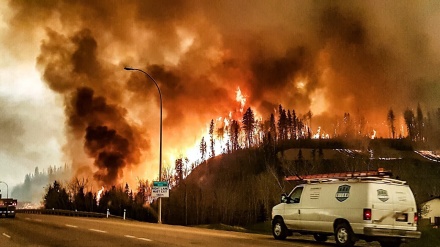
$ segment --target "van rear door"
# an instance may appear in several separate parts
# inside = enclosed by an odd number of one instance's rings
[[[377,184],[374,190],[372,190],[375,195],[373,196],[372,223],[378,224],[378,227],[383,228],[387,228],[406,229],[411,226],[415,226],[414,217],[416,210],[415,201],[412,193],[407,185],[381,184]]]
[[[396,186],[396,190],[393,194],[394,214],[393,216],[395,228],[400,229],[404,229],[411,226],[415,226],[416,222],[414,222],[414,217],[417,212],[415,201],[414,197],[408,186]]]

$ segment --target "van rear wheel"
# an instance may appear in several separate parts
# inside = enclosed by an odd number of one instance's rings
[[[345,247],[353,247],[356,241],[354,239],[354,234],[351,229],[349,225],[346,223],[340,223],[335,229],[335,239],[338,246]]]
[[[272,231],[274,238],[278,240],[283,240],[287,238],[288,232],[287,228],[281,218],[276,218],[273,222],[272,227]]]

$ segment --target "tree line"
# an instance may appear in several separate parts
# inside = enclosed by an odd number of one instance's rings
[[[218,128],[213,120],[209,123],[209,139],[202,138],[200,144],[200,161],[192,163],[185,157],[176,158],[174,167],[165,167],[161,180],[170,182],[171,197],[163,202],[167,207],[163,214],[165,222],[180,224],[196,224],[220,222],[230,224],[248,224],[257,219],[263,220],[269,217],[271,206],[277,202],[280,190],[285,187],[281,178],[286,175],[303,174],[318,172],[331,172],[355,167],[360,165],[343,159],[338,162],[332,162],[325,158],[321,147],[312,149],[312,160],[303,159],[303,152],[300,148],[297,157],[294,161],[285,161],[282,154],[288,143],[304,143],[312,138],[311,124],[313,115],[311,111],[299,116],[292,110],[286,109],[279,105],[277,115],[271,114],[268,120],[257,119],[250,106],[244,113],[241,120],[232,120]],[[157,203],[151,196],[151,182],[139,180],[137,187],[133,192],[128,185],[122,186],[112,186],[98,195],[97,190],[89,187],[87,180],[76,178],[70,182],[62,185],[58,180],[47,186],[44,198],[44,207],[106,213],[107,208],[111,214],[122,215],[125,208],[129,218],[153,222],[157,221]],[[431,114],[424,116],[419,104],[416,115],[407,109],[403,114],[408,131],[407,139],[421,142],[429,140],[429,133],[440,133],[440,107],[437,111],[435,121]],[[334,137],[343,138],[366,137],[360,134],[367,121],[362,116],[355,120],[349,113],[345,113],[339,130]],[[218,173],[215,180],[201,184],[187,179],[200,164],[204,164],[203,172]],[[404,138],[396,135],[396,116],[391,108],[386,117],[392,138]],[[220,153],[216,153],[215,146],[217,142],[225,144]],[[244,187],[254,183],[248,190],[236,190],[237,185]],[[204,174],[194,173],[192,177],[202,178]],[[345,167],[339,167],[341,162]],[[234,164],[233,168],[227,164]],[[237,179],[236,183],[230,180]]]
[[[151,196],[151,184],[147,181],[139,180],[137,189],[134,193],[126,182],[124,187],[113,186],[106,190],[103,188],[97,192],[90,190],[86,191],[88,183],[88,179],[79,179],[77,178],[65,185],[56,180],[48,186],[43,199],[43,205],[45,209],[59,209],[91,212],[106,213],[107,209],[111,215],[123,216],[126,212],[126,217],[142,221],[153,222],[157,222],[157,207],[156,203]]]

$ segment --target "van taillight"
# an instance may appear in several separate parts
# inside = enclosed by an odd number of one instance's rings
[[[371,209],[366,208],[366,209],[363,210],[363,220],[371,220]]]
[[[414,224],[417,224],[418,220],[418,216],[416,212],[414,215]]]

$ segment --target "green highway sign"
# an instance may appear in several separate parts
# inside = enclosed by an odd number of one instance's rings
[[[153,181],[153,186],[162,187],[168,187],[168,182],[166,181]]]

